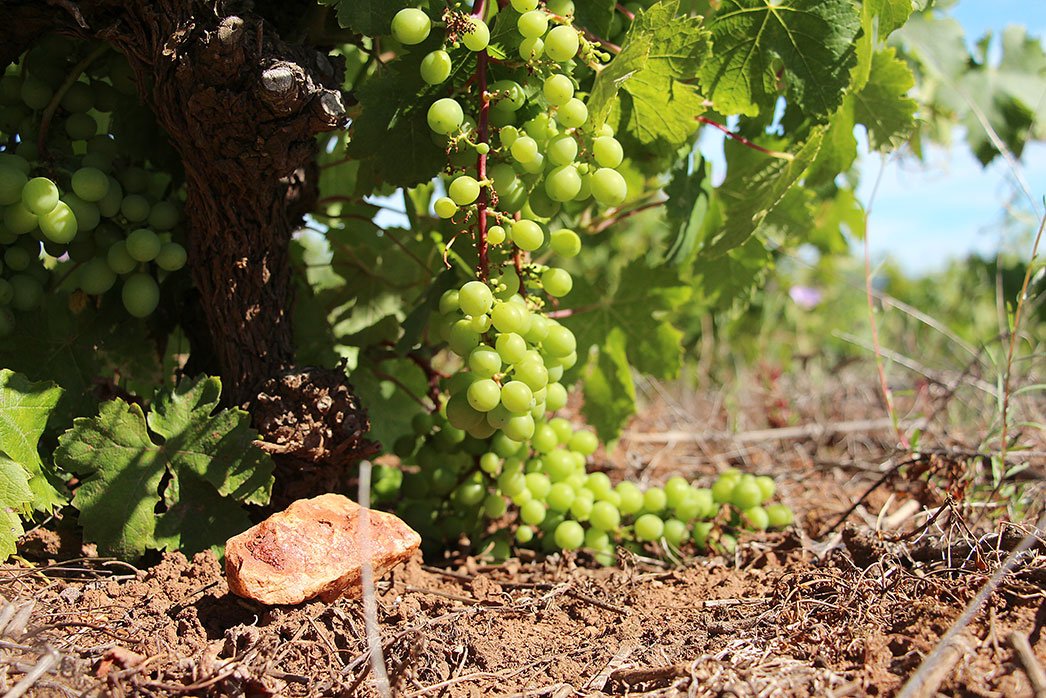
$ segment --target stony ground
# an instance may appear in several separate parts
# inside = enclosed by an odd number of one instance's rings
[[[715,395],[661,393],[605,465],[613,476],[657,483],[676,472],[706,482],[726,466],[774,474],[784,500],[799,513],[794,531],[751,537],[732,558],[698,557],[674,560],[626,556],[620,568],[601,569],[583,555],[516,559],[497,567],[469,557],[412,561],[378,583],[377,616],[387,673],[396,696],[582,696],[586,695],[793,696],[895,695],[1034,526],[1009,520],[1003,505],[976,505],[954,499],[954,475],[977,464],[943,454],[958,447],[942,439],[922,478],[883,477],[905,458],[890,451],[870,387],[834,385],[830,418],[815,399],[787,404],[785,432],[772,416],[781,405],[769,395],[764,417],[728,425]],[[27,547],[39,561],[0,567],[0,690],[39,696],[94,695],[133,696],[349,696],[378,694],[367,646],[363,604],[356,599],[267,609],[230,596],[215,556],[172,554],[145,570],[96,559],[80,559],[42,528]],[[1046,539],[1040,531],[944,654],[936,692],[966,696],[1033,696],[1029,675],[1046,663]],[[1044,501],[1041,476],[1034,466],[1022,482],[1029,502]],[[837,519],[870,490],[843,525],[833,530]],[[1022,636],[1031,648],[1022,655],[1016,649]],[[718,415],[695,425],[695,415]]]

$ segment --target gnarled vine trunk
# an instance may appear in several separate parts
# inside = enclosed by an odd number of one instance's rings
[[[249,10],[235,15],[231,2],[195,0],[53,0],[0,3],[0,59],[6,65],[46,32],[107,41],[125,55],[136,75],[140,93],[182,157],[186,177],[189,268],[199,297],[198,309],[207,332],[195,342],[193,362],[222,376],[226,401],[251,407],[263,437],[276,443],[272,449],[289,467],[335,459],[339,465],[370,452],[362,437],[368,426],[365,414],[342,373],[294,371],[291,322],[292,286],[289,246],[292,230],[315,197],[315,135],[343,126],[345,113],[340,86],[341,70],[319,52],[283,42],[270,25]],[[317,387],[338,395],[334,409],[305,404],[316,397]],[[342,390],[332,384],[332,375],[341,375]]]

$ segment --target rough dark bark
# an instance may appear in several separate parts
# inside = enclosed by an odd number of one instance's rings
[[[0,2],[0,61],[10,62],[46,32],[106,40],[125,55],[138,79],[139,91],[182,158],[186,179],[189,265],[207,333],[194,342],[194,352],[205,348],[214,356],[194,358],[199,364],[219,367],[226,401],[251,407],[263,437],[270,437],[268,429],[280,426],[281,451],[290,461],[315,463],[332,458],[337,466],[371,451],[361,434],[367,430],[366,415],[340,372],[341,392],[331,386],[332,373],[320,381],[342,396],[343,409],[326,412],[320,420],[311,405],[313,382],[305,381],[296,397],[279,380],[292,370],[290,234],[315,199],[315,135],[344,125],[340,70],[324,54],[282,41],[262,18],[244,11],[241,17],[231,12],[234,3],[220,0],[33,0]],[[282,418],[273,418],[271,400],[263,405],[256,400],[265,385],[270,398],[274,385],[281,385]],[[285,431],[292,424],[305,431],[290,439]],[[266,418],[257,418],[257,407],[264,407]]]

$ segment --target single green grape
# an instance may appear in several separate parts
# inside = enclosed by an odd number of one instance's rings
[[[663,536],[668,544],[676,548],[680,546],[687,535],[687,527],[684,522],[674,518],[671,518],[664,521]]]
[[[747,510],[760,504],[762,500],[762,493],[758,485],[753,478],[747,477],[743,477],[737,483],[732,490],[729,502],[741,510]]]
[[[770,527],[778,529],[786,528],[794,522],[794,517],[793,513],[786,505],[780,504],[771,504],[765,508],[768,519],[768,523]]]
[[[474,316],[489,313],[495,300],[489,287],[482,281],[469,281],[461,287],[458,297],[459,307],[464,314]]]
[[[145,228],[139,228],[128,234],[126,241],[127,252],[134,259],[139,262],[149,262],[154,260],[159,254],[163,244],[159,237],[152,230]]]
[[[487,229],[487,243],[493,245],[500,245],[506,240],[507,236],[505,229],[501,226],[495,225]]]
[[[665,510],[667,503],[667,499],[663,489],[656,487],[650,487],[643,494],[643,510],[652,513],[657,513]]]
[[[573,281],[571,275],[565,270],[558,268],[549,268],[542,273],[541,278],[544,290],[551,296],[558,298],[568,295],[572,288]]]
[[[565,128],[576,128],[582,126],[588,119],[588,109],[584,102],[576,98],[571,98],[559,107],[556,115],[556,119],[559,124]]]
[[[59,191],[55,183],[46,177],[35,177],[27,181],[22,189],[21,196],[22,202],[27,209],[38,216],[48,213],[53,210],[59,202]]]
[[[557,62],[564,62],[573,58],[577,53],[580,45],[578,33],[573,27],[566,25],[561,25],[551,29],[545,37],[545,55]]]
[[[577,233],[570,229],[562,228],[551,233],[550,238],[550,246],[553,252],[564,257],[574,257],[581,251],[581,241]]]
[[[505,408],[515,414],[522,414],[528,412],[531,407],[533,399],[533,392],[530,387],[520,381],[510,381],[501,387],[501,401]]]
[[[555,544],[562,550],[574,550],[580,548],[584,543],[584,530],[578,522],[570,520],[566,520],[558,524],[555,530],[554,535]]]
[[[436,50],[429,53],[422,59],[419,70],[422,78],[425,82],[431,85],[439,84],[445,81],[450,75],[452,68],[452,63],[449,54],[443,50]]]
[[[618,484],[615,489],[619,496],[619,509],[620,513],[627,516],[638,513],[643,507],[644,501],[643,492],[633,483],[625,481]]]
[[[60,201],[47,213],[39,214],[38,225],[41,231],[50,241],[61,244],[66,244],[72,241],[78,232],[78,226],[77,219],[72,209],[66,202]]]
[[[450,219],[458,212],[458,206],[450,197],[440,197],[435,200],[433,205],[436,215],[442,219]]]
[[[620,165],[623,159],[623,150],[621,145],[616,139],[611,136],[602,136],[596,138],[593,142],[592,151],[596,161],[601,167],[615,168]]]
[[[476,381],[470,385],[467,391],[467,398],[470,405],[476,410],[480,412],[488,412],[498,405],[501,398],[501,391],[497,383],[493,380],[489,378],[484,378]]]
[[[137,194],[131,194],[124,197],[120,206],[120,212],[129,221],[133,223],[140,223],[146,221],[150,213],[151,207],[148,201],[144,196]]]
[[[591,177],[591,186],[592,196],[601,204],[605,206],[616,206],[622,203],[627,195],[627,185],[622,175],[613,169],[605,167],[595,170]]]
[[[531,10],[521,14],[517,21],[517,30],[525,39],[532,39],[542,37],[548,29],[548,16],[544,11],[538,10]]]
[[[609,531],[616,530],[620,524],[620,513],[617,507],[613,504],[607,501],[597,501],[593,506],[589,519],[590,523],[595,527],[605,531]]]
[[[464,113],[459,103],[450,98],[441,98],[432,104],[427,113],[427,122],[431,130],[437,133],[448,135],[459,129],[464,121]]]
[[[549,353],[553,358],[565,357],[574,352],[576,348],[576,339],[570,330],[557,323],[549,328],[548,334],[542,345],[543,349]]]
[[[568,76],[561,74],[555,74],[545,79],[543,86],[543,94],[548,102],[554,106],[561,106],[574,96],[574,88],[573,83]]]
[[[22,191],[28,179],[25,173],[15,167],[0,163],[0,206],[6,206],[12,204],[21,200]]]
[[[495,341],[495,349],[505,364],[514,364],[522,360],[526,354],[527,348],[525,340],[519,335],[515,333],[503,333],[498,335]]]
[[[556,382],[550,382],[546,388],[547,393],[546,400],[546,407],[548,411],[555,412],[565,407],[568,400],[568,396],[566,388],[560,383]],[[550,371],[550,380],[551,378],[551,369]]]
[[[755,481],[760,490],[763,502],[765,502],[772,498],[776,491],[776,485],[773,479],[768,476],[756,476]]]
[[[490,36],[489,28],[483,20],[477,17],[469,17],[468,19],[471,24],[471,30],[464,33],[461,38],[462,41],[468,49],[474,52],[482,51],[488,47]]]
[[[541,57],[544,51],[544,41],[539,37],[529,37],[522,40],[519,47],[519,54],[522,59],[526,61],[533,61]]]
[[[124,306],[131,315],[137,318],[144,318],[151,314],[158,306],[160,295],[159,287],[153,277],[144,273],[135,273],[124,281],[122,292],[122,298]]]
[[[548,160],[554,165],[562,166],[573,163],[578,153],[578,147],[577,142],[571,135],[562,135],[554,138],[547,144],[545,154]]]
[[[634,524],[634,531],[637,540],[647,542],[655,541],[662,537],[664,530],[664,524],[661,518],[652,513],[648,513],[642,515],[637,518]]]
[[[544,243],[544,233],[541,226],[536,222],[526,219],[522,219],[513,223],[510,229],[510,235],[513,243],[523,250],[528,251],[532,251],[537,249]]]
[[[509,149],[513,158],[522,165],[534,161],[539,155],[537,142],[531,136],[521,136],[514,141]]]
[[[431,29],[431,21],[425,12],[416,8],[403,8],[393,17],[391,31],[396,40],[405,45],[413,45],[423,42],[428,36]]]
[[[511,0],[512,7],[519,13],[524,13],[536,9],[538,5],[538,0]]]
[[[752,530],[765,530],[769,527],[770,523],[768,512],[761,506],[757,506],[746,509],[742,512],[742,516]]]
[[[160,250],[155,259],[157,266],[161,269],[172,272],[180,269],[184,267],[187,261],[187,253],[185,249],[181,244],[174,242],[164,242]]]
[[[575,166],[567,164],[553,169],[545,177],[545,191],[553,201],[561,202],[570,201],[577,195],[581,188],[581,177]]]

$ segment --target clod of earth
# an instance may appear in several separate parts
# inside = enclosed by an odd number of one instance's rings
[[[419,548],[422,538],[395,515],[367,509],[339,494],[325,494],[314,498],[296,501],[285,509],[226,542],[225,565],[229,588],[234,594],[269,605],[298,603],[318,597],[326,602],[342,596],[358,597],[362,594],[361,581],[363,562],[369,559],[376,580],[397,565],[409,559]],[[366,512],[369,525],[362,523]]]

